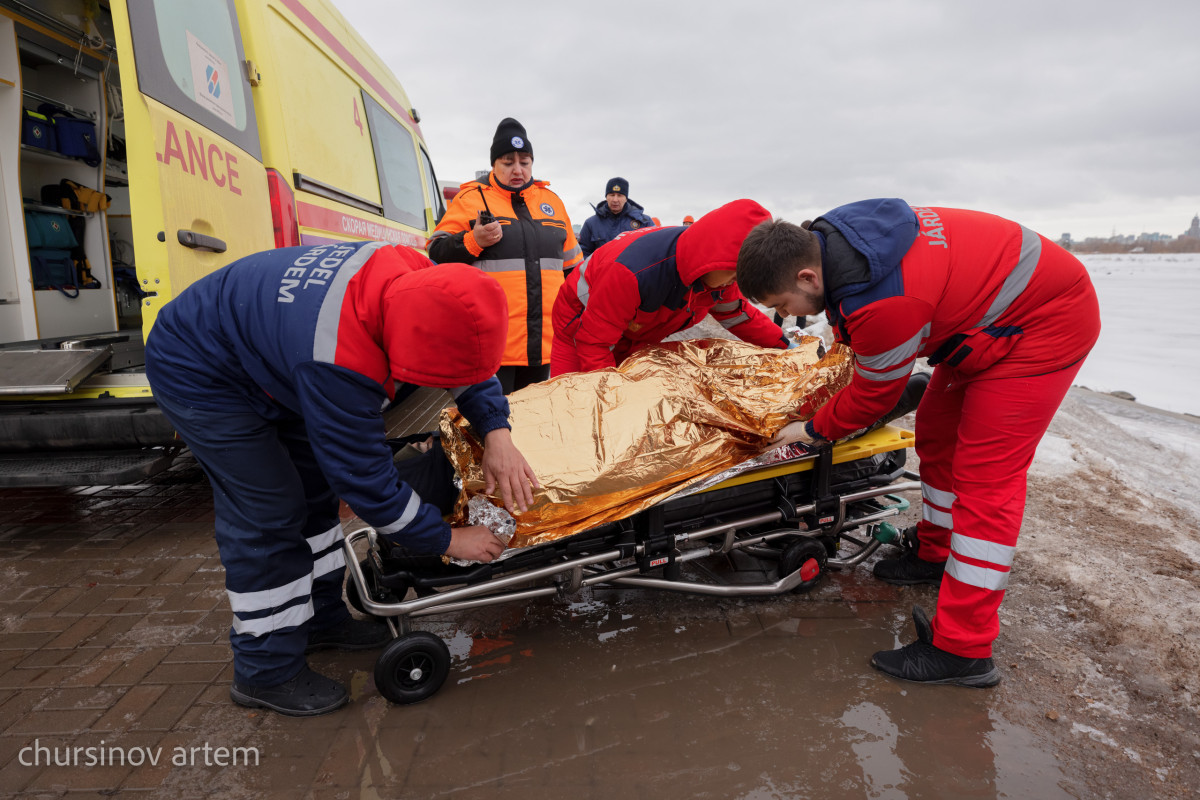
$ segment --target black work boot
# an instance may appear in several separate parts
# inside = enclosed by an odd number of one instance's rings
[[[392,637],[386,624],[379,621],[350,618],[343,622],[328,628],[317,630],[310,629],[305,654],[324,649],[335,649],[349,651],[377,649],[386,644]]]
[[[314,671],[306,665],[295,677],[276,686],[266,687],[243,686],[235,681],[231,686],[230,696],[235,703],[252,708],[267,708],[288,716],[315,716],[329,713],[346,704],[350,698],[343,685]]]
[[[884,673],[903,680],[932,684],[949,684],[980,688],[992,687],[1000,683],[1000,676],[992,658],[977,659],[958,656],[938,648],[932,644],[932,630],[930,621],[925,611],[919,606],[914,606],[913,618],[917,633],[917,641],[898,649],[878,652],[872,656],[871,665]]]
[[[890,584],[903,585],[929,584],[939,587],[945,568],[945,562],[930,562],[919,558],[919,542],[916,536],[916,526],[904,530],[902,534],[903,540],[907,543],[899,557],[890,559],[883,559],[875,563],[873,570],[874,576]]]

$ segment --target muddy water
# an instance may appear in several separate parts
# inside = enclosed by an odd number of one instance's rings
[[[421,705],[388,706],[373,689],[371,655],[355,655],[351,681],[358,697],[349,710],[359,772],[357,796],[529,798],[538,797],[686,798],[929,798],[1072,797],[1046,743],[997,714],[992,691],[908,685],[882,677],[868,666],[870,653],[912,638],[903,604],[853,601],[820,595],[758,601],[718,600],[671,594],[598,590],[572,602],[551,601],[522,608],[493,608],[452,624],[426,621],[419,626],[448,637],[454,661],[450,678],[439,693]]]

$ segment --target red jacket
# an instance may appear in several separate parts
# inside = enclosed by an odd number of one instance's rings
[[[810,428],[824,439],[838,439],[875,422],[896,404],[918,357],[945,366],[938,375],[957,384],[972,380],[1032,376],[1058,371],[1083,359],[1099,336],[1100,322],[1097,298],[1084,266],[1067,251],[1015,222],[980,212],[943,208],[910,207],[900,199],[862,201],[835,209],[814,222],[811,229],[821,237],[826,312],[839,340],[853,348],[858,363],[851,383],[818,411]]]
[[[655,343],[702,320],[709,313],[739,339],[765,347],[784,348],[788,345],[779,327],[747,301],[734,283],[716,290],[707,288],[700,279],[710,272],[736,269],[737,254],[746,235],[755,226],[772,218],[767,210],[754,201],[744,199],[725,204],[689,226],[644,229],[625,233],[597,250],[568,277],[553,307],[554,348],[571,347],[577,351],[582,372],[618,365],[636,346]]]

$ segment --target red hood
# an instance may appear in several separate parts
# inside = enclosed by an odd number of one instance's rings
[[[462,264],[442,264],[403,275],[395,281],[384,299],[385,335],[392,376],[395,380],[427,387],[452,388],[468,386],[487,380],[499,370],[506,340],[508,321],[507,298],[497,281],[476,268]]]
[[[752,228],[771,219],[771,214],[762,206],[753,200],[741,199],[726,204],[701,217],[680,235],[676,249],[676,262],[678,271],[685,284],[691,285],[707,273],[723,270],[736,271],[737,257],[743,241]]]

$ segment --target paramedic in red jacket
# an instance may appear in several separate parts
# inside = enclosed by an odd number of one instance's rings
[[[532,503],[533,472],[511,442],[508,404],[495,377],[505,342],[507,311],[504,292],[492,278],[467,265],[449,264],[437,267],[416,251],[379,242],[346,242],[279,249],[250,255],[193,283],[160,311],[147,340],[146,368],[156,401],[207,474],[214,490],[215,532],[234,618],[230,638],[234,653],[233,701],[297,716],[323,715],[348,701],[344,686],[309,669],[304,653],[320,648],[363,649],[380,646],[390,638],[385,625],[352,619],[342,599],[344,560],[339,498],[379,534],[413,551],[490,562],[504,547],[484,526],[453,529],[441,517],[453,502],[452,470],[438,447],[419,458],[394,464],[382,412],[421,386],[448,388],[484,445],[484,470],[490,487],[498,486],[509,509]]]
[[[771,218],[769,212],[755,201],[744,199],[726,204],[687,226],[647,229],[625,233],[597,250],[568,278],[553,307],[554,341],[551,354],[551,375],[601,369],[619,364],[638,346],[660,343],[669,336],[701,321],[709,313],[739,339],[765,347],[785,348],[789,345],[779,328],[745,299],[734,282],[738,250],[746,234],[756,225]]]
[[[1083,265],[1065,250],[1020,224],[981,212],[909,205],[899,199],[877,199],[837,207],[804,228],[781,221],[768,222],[749,233],[739,258],[738,279],[746,294],[783,314],[812,315],[825,311],[838,339],[852,347],[858,360],[853,380],[808,421],[789,424],[778,439],[819,443],[840,439],[876,421],[897,401],[918,358],[925,357],[936,367],[916,414],[916,444],[922,481],[923,517],[916,530],[918,544],[899,558],[877,562],[875,576],[892,583],[941,585],[933,621],[919,607],[913,609],[918,641],[898,649],[874,654],[872,665],[888,674],[912,681],[986,687],[1000,682],[991,651],[999,629],[998,613],[1011,568],[1025,504],[1027,471],[1039,442],[1100,332],[1097,296]]]

